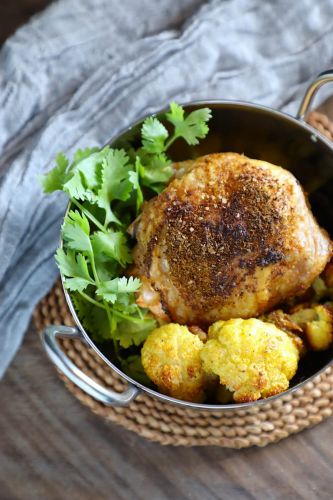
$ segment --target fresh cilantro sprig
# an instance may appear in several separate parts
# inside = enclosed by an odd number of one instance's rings
[[[108,146],[101,149],[91,148],[77,151],[71,163],[62,152],[57,156],[55,167],[41,179],[45,194],[60,191],[66,193],[70,201],[70,208],[65,217],[61,230],[63,245],[56,251],[56,262],[62,274],[65,287],[69,290],[79,318],[96,341],[113,340],[116,352],[125,371],[144,377],[138,356],[132,354],[124,358],[119,350],[141,345],[156,323],[149,312],[135,304],[136,293],[142,284],[139,279],[124,275],[124,271],[132,261],[131,250],[133,244],[127,233],[127,226],[139,213],[144,200],[159,192],[167,185],[174,173],[171,160],[166,152],[177,139],[182,138],[190,145],[195,145],[209,133],[207,124],[212,114],[208,108],[198,109],[186,115],[183,108],[172,102],[169,110],[161,120],[155,117],[146,118],[141,128],[141,146],[135,150],[131,145],[125,149],[115,149]]]
[[[203,108],[193,111],[186,116],[183,107],[173,102],[170,105],[170,110],[165,115],[165,120],[171,125],[172,131],[169,133],[165,125],[156,117],[150,117],[145,120],[141,128],[142,146],[137,152],[140,159],[138,173],[141,185],[149,188],[158,193],[163,189],[174,173],[171,160],[166,153],[171,146],[177,139],[181,138],[185,140],[187,144],[193,146],[199,144],[199,139],[203,139],[207,134],[209,130],[207,123],[211,117],[211,110],[208,108]]]

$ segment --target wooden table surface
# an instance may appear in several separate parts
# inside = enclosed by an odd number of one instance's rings
[[[212,500],[216,499],[237,500],[241,499],[272,500],[314,499],[333,499],[333,451],[332,442],[333,418],[318,426],[263,449],[229,450],[215,447],[181,448],[165,447],[147,441],[113,424],[107,423],[84,407],[67,391],[43,351],[37,334],[32,326],[15,360],[1,383],[0,400],[0,500],[67,500],[138,499],[151,500],[174,499]],[[0,4],[0,43],[34,12],[46,5],[51,0],[2,0]]]
[[[231,450],[214,447],[174,448],[152,443],[114,424],[105,422],[80,404],[65,388],[42,349],[38,335],[32,326],[17,356],[1,383],[0,402],[0,500],[69,500],[135,499],[154,500],[167,499],[180,500],[184,499],[203,500],[223,499],[227,500],[254,499],[258,500],[329,499],[333,498],[333,449],[332,445],[333,419],[329,419],[318,426],[265,448],[255,448],[240,450]]]

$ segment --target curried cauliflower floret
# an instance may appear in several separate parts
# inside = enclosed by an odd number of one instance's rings
[[[293,322],[297,323],[302,329],[310,348],[315,351],[325,350],[329,347],[333,340],[333,312],[329,305],[318,305],[311,308],[300,309],[290,316]]]
[[[330,297],[330,290],[327,285],[325,281],[322,277],[318,276],[314,281],[311,287],[314,293],[314,295],[311,300],[311,303],[317,303],[321,300],[326,297]]]
[[[268,322],[274,324],[278,328],[287,332],[287,333],[291,332],[292,333],[298,334],[302,333],[302,329],[297,323],[292,321],[291,316],[283,311],[282,309],[278,309],[271,312],[259,318],[263,321]]]
[[[204,401],[205,397],[205,382],[206,378],[202,369],[202,365],[200,354],[204,344],[200,339],[198,335],[192,334],[186,326],[171,323],[162,326],[154,330],[148,337],[143,346],[141,353],[142,364],[147,375],[157,386],[160,392],[176,398],[199,403]]]
[[[294,342],[297,346],[299,350],[301,356],[305,354],[306,350],[303,342],[301,336],[303,335],[303,331],[300,325],[293,321],[292,320],[291,316],[280,309],[278,309],[258,318],[263,321],[274,324],[276,327],[286,332],[290,336],[291,336]]]
[[[234,400],[238,402],[248,402],[280,393],[289,387],[289,380],[296,374],[299,358],[299,350],[292,337],[272,324],[255,319],[233,319],[226,321],[218,321],[209,328],[208,339],[201,352],[203,367],[206,372],[218,375],[221,383],[234,393]]]

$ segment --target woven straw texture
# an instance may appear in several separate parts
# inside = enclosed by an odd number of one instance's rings
[[[116,423],[150,440],[166,445],[194,446],[213,445],[231,448],[244,448],[252,446],[263,446],[280,440],[311,426],[318,424],[333,413],[333,370],[331,367],[296,392],[289,394],[263,406],[245,410],[232,410],[224,413],[192,410],[178,407],[156,400],[142,393],[129,406],[114,408],[103,405],[86,394],[70,382],[67,378],[60,374],[67,387],[79,400],[96,414],[108,420]],[[76,365],[99,383],[119,392],[124,390],[126,383],[103,362],[95,352],[79,340],[60,340],[62,348]],[[34,323],[39,331],[49,324],[60,324],[73,325],[73,320],[68,309],[59,281],[40,303],[34,312]],[[313,111],[308,119],[309,123],[333,141],[333,125],[325,115]]]

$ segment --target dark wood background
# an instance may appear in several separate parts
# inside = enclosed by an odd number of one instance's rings
[[[73,500],[134,499],[155,500],[172,499],[211,500],[215,499],[236,500],[251,499],[260,500],[333,499],[333,451],[332,442],[333,418],[314,428],[262,449],[228,450],[215,447],[187,448],[164,447],[147,441],[115,425],[106,423],[80,404],[65,388],[42,350],[37,334],[32,325],[17,356],[0,385],[0,500]],[[0,43],[30,16],[50,2],[46,0],[0,0]]]
[[[230,450],[213,447],[182,448],[166,447],[148,441],[116,425],[105,422],[80,404],[65,388],[42,349],[37,332],[31,327],[19,352],[1,384],[0,395],[0,500],[100,500],[104,499],[147,500],[211,500],[215,499],[232,500],[285,500],[302,499],[306,500],[331,499],[333,491],[333,453],[332,442],[333,418],[316,427],[265,448],[254,448],[242,450]]]

